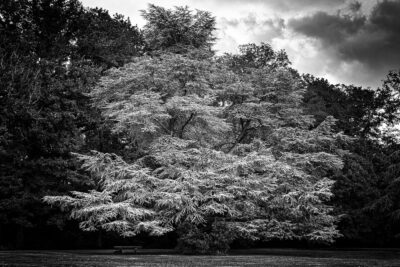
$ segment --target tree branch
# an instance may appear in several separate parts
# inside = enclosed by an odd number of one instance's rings
[[[246,137],[249,130],[255,128],[248,128],[248,127],[250,124],[251,120],[248,120],[244,121],[241,117],[240,122],[242,130],[235,142],[234,142],[232,147],[229,149],[227,153],[230,153],[237,145],[238,144]]]
[[[179,136],[181,138],[183,138],[183,135],[185,127],[186,127],[195,116],[196,115],[195,113],[191,113],[190,117],[189,118],[183,125],[181,128]]]
[[[171,134],[172,136],[172,131],[171,131],[166,127],[159,121],[157,119],[153,118],[154,121],[168,134]]]

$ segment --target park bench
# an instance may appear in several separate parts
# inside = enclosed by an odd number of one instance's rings
[[[133,250],[134,253],[137,253],[137,250],[142,248],[142,246],[140,245],[135,245],[133,246],[114,246],[115,252],[114,250],[114,254],[123,254],[123,251],[132,250]]]

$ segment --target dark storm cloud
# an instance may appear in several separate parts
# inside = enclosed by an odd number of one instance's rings
[[[400,0],[380,1],[373,8],[370,14],[364,15],[357,13],[361,7],[359,2],[354,2],[349,8],[354,13],[344,15],[339,11],[334,15],[323,12],[318,12],[311,15],[296,19],[289,20],[288,25],[294,31],[321,41],[325,48],[333,49],[342,60],[347,61],[357,61],[373,69],[387,68],[388,69],[400,67]]]
[[[301,33],[308,36],[317,38],[321,40],[328,45],[330,45],[343,42],[344,41],[351,36],[357,33],[360,29],[364,27],[366,20],[366,18],[362,16],[356,17],[338,15],[333,15],[322,12],[317,12],[311,16],[305,17],[298,19],[291,19],[288,24],[290,28],[297,32]]]
[[[255,1],[262,2],[266,4],[282,10],[291,10],[295,9],[297,10],[323,8],[329,8],[336,7],[346,2],[346,0],[295,0],[297,1],[289,0],[275,0],[269,1],[257,0],[253,0]]]
[[[326,7],[327,8],[336,7],[346,2],[346,0],[218,0],[219,4],[261,4],[282,10],[294,10],[292,9],[300,10],[298,9],[322,8]],[[199,1],[205,2],[207,0],[194,0]]]

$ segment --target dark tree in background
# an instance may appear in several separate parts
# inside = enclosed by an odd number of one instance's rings
[[[84,9],[79,1],[70,0],[14,1],[4,0],[0,5],[0,111],[0,246],[20,247],[29,246],[45,246],[51,239],[55,226],[61,227],[65,222],[65,216],[43,204],[41,200],[43,196],[52,192],[64,192],[79,188],[83,190],[93,186],[88,176],[78,171],[75,158],[71,157],[70,152],[84,150],[94,146],[98,149],[100,139],[105,143],[104,138],[98,138],[100,130],[104,126],[96,110],[91,107],[89,99],[86,94],[96,81],[102,70],[114,66],[119,66],[141,51],[143,44],[139,30],[119,15],[111,16],[102,9]]]
[[[334,203],[338,214],[343,214],[339,227],[344,236],[339,244],[374,246],[381,246],[398,245],[398,229],[396,225],[397,203],[393,193],[399,188],[396,181],[398,177],[397,166],[399,162],[397,157],[398,141],[389,129],[395,129],[399,122],[399,72],[391,71],[383,82],[383,86],[375,90],[352,86],[329,84],[328,80],[315,78],[307,74],[304,78],[308,85],[307,92],[304,99],[305,106],[311,114],[315,114],[317,121],[321,121],[327,116],[333,116],[338,119],[336,126],[336,131],[345,133],[354,137],[352,144],[343,148],[351,152],[345,159],[343,171],[334,177],[336,181],[334,189]]]
[[[136,26],[132,26],[129,19],[125,19],[122,15],[117,14],[110,16],[107,10],[96,8],[85,10],[81,18],[81,26],[78,30],[75,37],[72,41],[77,46],[77,55],[91,60],[98,65],[106,69],[113,67],[120,67],[124,64],[132,60],[136,56],[143,52],[144,42],[142,38],[142,33],[138,30]]]

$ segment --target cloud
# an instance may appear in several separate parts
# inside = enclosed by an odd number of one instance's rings
[[[330,9],[334,7],[340,6],[346,2],[346,0],[195,0],[192,2],[218,2],[219,5],[231,5],[229,6],[236,5],[262,5],[266,7],[274,8],[277,11],[301,10],[318,9]]]
[[[277,8],[281,10],[296,10],[317,9],[330,9],[334,7],[340,6],[346,2],[346,0],[299,0],[295,1],[291,0],[278,0],[266,1],[258,0],[262,2],[263,2],[267,5]]]
[[[291,28],[296,32],[301,33],[307,36],[312,37],[319,39],[327,45],[333,45],[344,41],[351,36],[357,33],[365,24],[366,18],[363,16],[352,17],[350,16],[343,16],[339,14],[333,15],[321,11],[309,16],[297,19],[293,19],[289,20],[288,25]]]
[[[282,36],[285,28],[285,23],[283,19],[274,17],[270,18],[256,13],[249,13],[241,17],[231,18],[227,17],[217,18],[217,29],[218,27],[217,35],[218,41],[215,47],[219,54],[226,52],[231,52],[236,53],[239,44],[254,43],[267,42],[271,43],[273,39]]]
[[[358,69],[350,69],[355,72],[363,70],[368,72],[372,75],[379,75],[383,78],[384,74],[391,69],[400,68],[400,0],[385,0],[376,3],[369,14],[362,14],[358,11],[362,8],[360,2],[354,2],[348,6],[350,13],[343,14],[342,10],[338,10],[335,15],[320,11],[307,16],[290,19],[288,23],[288,28],[299,34],[318,40],[325,53],[331,53],[333,57],[337,58],[337,64],[344,62],[348,65],[358,66]]]
[[[264,41],[269,41],[278,36],[281,36],[285,27],[285,21],[280,18],[265,18],[257,16],[255,13],[249,13],[246,17],[236,18],[231,19],[227,18],[221,18],[218,22],[219,28],[223,30],[232,29],[236,31],[241,31],[241,30],[245,33],[252,35],[253,39],[255,42]]]

